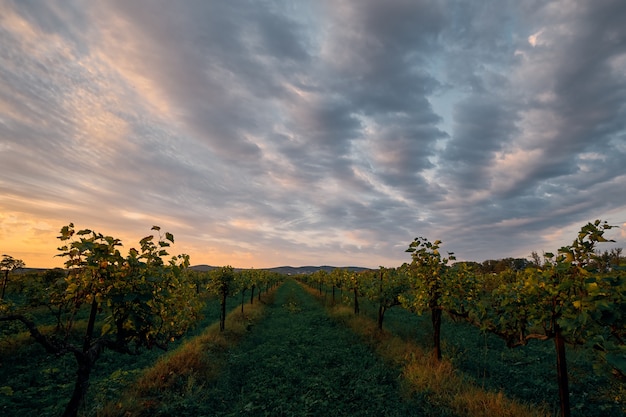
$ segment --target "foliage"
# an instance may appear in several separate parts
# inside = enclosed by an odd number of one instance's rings
[[[545,397],[557,394],[548,371],[529,370],[556,359],[560,397],[572,397],[572,409],[590,416],[586,401],[601,391],[600,385],[619,381],[588,375],[591,367],[588,358],[593,351],[599,358],[597,370],[609,369],[623,379],[626,366],[626,325],[626,275],[620,260],[621,250],[599,252],[595,247],[606,240],[604,232],[614,227],[597,220],[584,226],[572,244],[559,249],[556,256],[546,252],[542,261],[536,253],[527,265],[515,259],[496,263],[499,272],[484,273],[484,265],[468,262],[449,265],[453,255],[442,257],[439,252],[440,243],[418,238],[408,247],[413,261],[398,268],[384,268],[357,274],[338,269],[329,273],[323,271],[301,278],[322,290],[323,285],[329,290],[340,288],[359,313],[359,297],[366,297],[364,312],[358,317],[339,305],[332,310],[347,321],[349,315],[361,328],[369,307],[374,303],[378,311],[377,331],[365,337],[371,342],[384,340],[388,332],[380,332],[385,312],[402,301],[409,310],[425,315],[425,319],[394,308],[390,318],[406,313],[420,322],[416,325],[404,315],[401,326],[410,327],[410,335],[419,345],[431,324],[435,335],[442,323],[441,312],[468,319],[483,330],[501,336],[510,347],[523,346],[510,355],[498,351],[486,333],[470,336],[471,330],[456,322],[443,322],[443,330],[451,335],[442,341],[447,361],[425,366],[444,371],[441,375],[423,373],[422,364],[405,371],[404,376],[430,392],[438,383],[455,375],[448,358],[465,370],[477,368],[478,357],[482,357],[480,375],[484,385],[494,374],[500,374],[498,387],[516,386],[508,392],[524,392],[524,398],[533,400],[539,390]],[[12,323],[10,331],[16,346],[26,346],[18,329],[26,325],[33,337],[52,354],[74,356],[79,368],[78,393],[86,385],[79,379],[86,376],[104,348],[112,352],[138,353],[145,348],[164,347],[180,334],[179,324],[197,318],[196,296],[204,287],[219,298],[220,314],[224,318],[225,298],[240,294],[242,311],[248,289],[253,302],[255,291],[272,286],[281,279],[263,270],[236,271],[231,267],[219,268],[209,273],[191,274],[187,271],[188,259],[185,255],[163,260],[174,237],[169,234],[146,237],[124,257],[120,252],[121,241],[89,230],[77,231],[70,225],[63,229],[61,238],[65,245],[60,248],[69,272],[59,270],[10,282],[12,288],[23,288],[23,292],[9,291],[9,299],[0,303],[0,320]],[[159,412],[180,411],[183,415],[197,409],[193,399],[208,400],[199,408],[209,407],[211,391],[195,376],[177,388],[185,407],[166,404]],[[233,371],[237,378],[229,380],[239,387],[241,403],[237,403],[236,411],[262,412],[261,396],[273,397],[265,391],[243,390],[246,372]],[[291,317],[290,321],[275,321],[284,327],[300,325],[295,322],[309,312],[302,298],[292,291],[275,313]],[[45,386],[54,378],[66,378],[71,365],[66,361],[63,365],[49,366],[36,377],[37,385]],[[266,369],[261,358],[253,356],[240,368],[241,355],[235,354],[232,365],[240,369]],[[13,398],[24,387],[0,382],[0,396],[4,399]],[[132,374],[121,370],[108,375],[113,386],[128,383]],[[622,392],[614,395],[616,404],[603,403],[600,407],[608,412],[623,411]],[[197,363],[183,360],[175,374],[193,373]],[[401,354],[404,359],[424,356],[418,348]],[[251,337],[252,346],[263,339],[255,324]],[[555,349],[540,343],[527,344],[532,340],[555,340]],[[524,386],[524,378],[542,380],[530,389]],[[583,347],[573,352],[569,348],[566,362],[565,343]],[[394,351],[396,342],[385,341],[383,350]],[[285,358],[264,351],[276,364]],[[569,391],[567,374],[572,374],[576,386]],[[385,327],[395,332],[399,326],[394,320]],[[22,353],[31,361],[30,350],[25,348]],[[568,413],[570,406],[566,401],[561,413]],[[315,357],[310,351],[298,357]],[[78,331],[85,333],[82,339],[75,338]],[[320,334],[327,331],[313,324]],[[35,395],[37,388],[31,388],[28,395]],[[326,395],[335,395],[328,385]],[[234,334],[229,324],[229,331],[222,336]],[[574,356],[573,367],[566,364]],[[17,304],[28,302],[28,309]],[[167,373],[158,377],[170,380]],[[290,379],[298,373],[288,372]]]
[[[241,300],[240,306],[242,315],[244,312],[244,306],[246,291],[249,289],[251,289],[254,283],[254,276],[251,271],[244,270],[236,272],[234,278],[235,286],[240,294]]]
[[[66,297],[67,283],[66,278],[68,274],[63,268],[55,268],[30,277],[24,285],[23,293],[26,297],[29,307],[38,307],[42,306],[46,308],[51,316],[54,317],[56,325],[55,329],[55,333],[69,335],[75,317],[69,313],[76,307],[74,302],[70,298]]]
[[[429,310],[442,308],[442,296],[446,288],[449,275],[447,266],[448,260],[455,260],[454,256],[450,253],[448,258],[442,258],[439,250],[441,241],[429,242],[425,237],[418,237],[411,243],[406,251],[411,253],[412,262],[407,269],[410,274],[410,291],[408,295],[403,295],[402,299],[405,306],[411,310],[420,313]]]
[[[142,347],[151,348],[155,346],[163,348],[175,337],[181,334],[196,318],[198,306],[195,302],[194,288],[187,278],[186,272],[190,258],[186,255],[173,256],[166,264],[162,257],[169,255],[166,249],[174,242],[174,237],[167,232],[156,241],[153,234],[140,240],[139,249],[131,248],[127,257],[123,259],[117,247],[122,245],[120,240],[88,230],[83,230],[76,233],[80,238],[60,248],[62,252],[59,256],[67,258],[66,265],[71,271],[67,279],[66,298],[71,300],[78,309],[82,304],[95,302],[108,312],[101,330],[102,335],[112,335],[120,348],[132,347],[135,351]],[[61,241],[68,241],[74,234],[73,225],[62,229]],[[157,225],[152,230],[161,231]]]
[[[603,234],[613,227],[605,222],[597,221],[584,225],[571,245],[560,248],[557,257],[550,253],[545,253],[545,263],[539,268],[532,268],[517,272],[514,279],[504,281],[477,305],[477,318],[482,328],[504,337],[510,347],[527,344],[532,339],[546,340],[553,339],[555,343],[561,412],[562,417],[570,415],[568,376],[565,348],[565,343],[582,344],[594,339],[604,352],[610,352],[605,357],[619,368],[623,365],[624,352],[621,348],[613,353],[616,342],[623,346],[624,322],[624,296],[614,296],[615,290],[623,289],[623,277],[599,277],[593,270],[593,266],[597,265],[596,244],[607,241]]]
[[[244,316],[234,309],[227,315],[228,332],[221,332],[217,321],[206,326],[200,334],[187,340],[179,347],[143,370],[134,383],[126,388],[121,396],[111,399],[98,414],[101,417],[127,415],[180,415],[191,408],[196,409],[207,401],[205,387],[218,378],[226,366],[229,354],[265,315],[266,303],[258,303],[247,308]],[[271,302],[272,298],[270,294],[264,301]]]
[[[626,273],[622,271],[617,271],[610,274],[593,275],[585,280],[587,293],[578,306],[580,313],[575,319],[575,326],[577,321],[593,323],[593,330],[585,333],[587,344],[592,346],[594,350],[604,362],[624,379],[626,378]]]
[[[195,301],[193,284],[187,281],[186,270],[189,264],[188,255],[177,255],[166,264],[161,257],[168,256],[167,249],[175,238],[167,232],[155,242],[153,234],[139,241],[140,249],[130,249],[127,257],[123,258],[118,248],[121,244],[121,240],[86,229],[76,231],[72,223],[61,229],[59,256],[66,258],[65,266],[71,271],[65,279],[65,286],[53,295],[69,303],[64,335],[42,333],[36,323],[22,314],[7,314],[0,317],[0,321],[19,321],[27,327],[32,337],[50,353],[60,356],[70,353],[74,356],[78,369],[74,391],[63,415],[75,416],[85,396],[92,369],[104,349],[125,353],[139,353],[142,348],[151,348],[155,346],[165,349],[168,343],[181,334],[197,317],[198,306]],[[70,337],[76,316],[83,305],[89,306],[88,320],[82,343],[78,343]],[[104,315],[103,326],[96,332],[96,317]],[[160,231],[160,227],[154,226],[153,230]]]
[[[456,259],[452,253],[448,253],[448,257],[442,257],[439,250],[442,241],[431,242],[423,237],[418,237],[411,243],[406,251],[411,253],[412,261],[408,268],[410,279],[410,290],[399,297],[404,307],[421,314],[427,310],[432,314],[434,355],[437,360],[442,359],[440,335],[442,311],[446,311],[456,315],[466,317],[469,313],[469,308],[476,296],[476,287],[472,275],[466,266],[460,265],[455,268],[449,268],[448,262]]]
[[[532,339],[551,339],[559,331],[570,343],[582,344],[593,334],[598,331],[597,325],[609,326],[613,325],[613,336],[619,338],[619,323],[623,323],[622,313],[623,301],[619,290],[623,284],[622,274],[616,273],[605,276],[595,273],[591,267],[596,259],[594,248],[597,243],[607,241],[603,236],[605,230],[613,227],[597,220],[583,227],[572,245],[563,247],[559,251],[557,256],[546,252],[543,267],[516,272],[512,279],[503,280],[478,307],[478,314],[482,327],[503,337],[510,346],[525,344]]]
[[[0,260],[0,270],[4,272],[4,276],[3,280],[2,287],[0,294],[0,301],[4,300],[6,288],[8,283],[9,273],[17,269],[24,268],[25,265],[23,261],[15,258],[9,255],[2,255],[2,260]]]
[[[400,305],[402,294],[408,290],[409,286],[408,276],[406,266],[398,268],[388,268],[380,267],[378,271],[363,271],[360,275],[364,295],[378,306],[378,314],[377,321],[379,330],[382,330],[385,313],[392,307]]]
[[[354,309],[354,314],[356,315],[360,314],[359,297],[363,295],[364,284],[361,279],[360,280],[361,276],[355,272],[351,272],[347,271],[344,275],[344,282],[343,286],[352,292],[352,302]]]
[[[220,298],[221,313],[220,318],[220,331],[225,331],[226,307],[226,299],[237,291],[237,286],[235,282],[235,273],[232,266],[225,266],[209,271],[210,279],[207,289],[212,293],[216,295]]]
[[[328,279],[328,272],[324,270],[321,269],[311,274],[309,280],[316,283],[320,296],[322,293],[322,289]]]

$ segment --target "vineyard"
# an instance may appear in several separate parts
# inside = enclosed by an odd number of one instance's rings
[[[626,265],[619,251],[601,252],[605,231],[613,227],[598,221],[584,225],[572,244],[521,266],[512,264],[498,272],[487,273],[472,262],[456,262],[453,253],[442,254],[442,242],[417,238],[407,246],[407,262],[399,267],[357,272],[339,268],[291,277],[262,270],[237,270],[227,266],[204,272],[191,271],[187,255],[169,256],[175,238],[157,227],[125,255],[120,253],[121,241],[90,230],[75,230],[72,223],[61,230],[59,253],[67,268],[18,275],[19,261],[5,255],[0,320],[0,411],[2,415],[83,416],[199,415],[354,416],[621,416],[626,412]]]

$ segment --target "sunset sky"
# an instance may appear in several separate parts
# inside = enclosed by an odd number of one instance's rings
[[[57,253],[59,229],[69,223],[121,238],[127,251],[157,224],[177,238],[171,253],[189,253],[192,263],[260,268],[284,265],[398,266],[411,258],[404,251],[416,236],[443,240],[443,247],[465,261],[529,256],[531,252],[554,251],[573,240],[582,225],[597,218],[622,227],[609,234],[620,248],[626,243],[626,0],[488,1],[435,0],[187,1],[151,0],[0,0],[0,252],[23,260],[30,267],[61,266]]]

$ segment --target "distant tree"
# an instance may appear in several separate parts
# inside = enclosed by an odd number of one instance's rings
[[[188,275],[191,282],[193,282],[196,288],[196,294],[201,294],[203,290],[205,290],[209,280],[209,275],[208,271],[199,271],[189,270]]]
[[[462,266],[468,270],[469,271],[471,271],[475,273],[480,273],[482,270],[482,266],[480,263],[473,261],[459,261],[453,263],[453,266]]]
[[[541,267],[542,265],[541,257],[540,257],[536,251],[532,251],[531,254],[531,265],[535,266],[536,267]]]
[[[240,306],[242,315],[244,312],[245,296],[248,289],[253,289],[255,285],[255,279],[256,275],[253,270],[242,270],[235,273],[234,279],[236,290],[240,291],[241,301]],[[253,299],[253,292],[252,297]]]
[[[4,277],[2,286],[2,290],[0,296],[0,300],[4,299],[9,277],[9,273],[17,269],[23,268],[26,266],[22,260],[13,258],[12,256],[5,254],[0,262],[0,268],[4,273]]]
[[[236,290],[235,273],[232,266],[224,266],[210,271],[210,275],[211,279],[208,285],[208,289],[220,298],[220,331],[225,331],[226,305],[226,301],[229,296],[233,295]]]
[[[341,290],[344,282],[344,278],[347,272],[343,269],[339,268],[334,268],[327,277],[328,282],[331,286],[332,290],[332,304],[334,305],[336,301],[336,289]]]
[[[622,258],[622,254],[623,248],[619,247],[621,248],[614,248],[611,250],[612,260],[613,265],[618,266],[620,266]]]
[[[344,285],[348,290],[352,292],[353,299],[354,313],[356,315],[360,314],[359,298],[362,294],[362,283],[359,275],[355,272],[347,272],[344,276]]]
[[[251,289],[251,293],[250,304],[253,304],[254,298],[254,292],[256,288],[257,294],[257,300],[259,301],[261,300],[261,296],[263,289],[263,285],[266,285],[267,290],[267,285],[272,279],[272,273],[266,270],[253,270],[253,285]]]
[[[266,271],[260,270],[255,270],[253,269],[249,271],[250,277],[250,281],[249,285],[250,291],[250,304],[252,305],[254,301],[255,291],[257,287],[258,283],[262,280],[260,278],[263,276]]]
[[[489,259],[491,260],[486,260],[482,262],[481,267],[481,272],[485,274],[492,273],[496,273],[497,267],[497,265],[499,261]]]
[[[73,322],[73,317],[67,314],[72,311],[73,301],[66,297],[67,281],[66,283],[67,271],[61,268],[54,268],[38,274],[35,279],[31,279],[26,283],[24,292],[31,306],[45,306],[56,319],[56,327],[55,332],[60,333],[64,332],[66,336],[70,329]]]
[[[382,331],[385,313],[391,308],[401,304],[400,297],[409,287],[406,265],[404,265],[399,268],[386,268],[381,266],[378,270],[365,271],[360,274],[363,281],[363,292],[368,299],[378,305],[377,324],[378,329]]]
[[[324,270],[320,269],[312,273],[311,276],[312,280],[317,283],[320,296],[321,295],[322,295],[323,286],[326,282],[328,279],[328,274],[329,273]]]
[[[610,250],[597,251],[595,261],[592,265],[601,272],[607,272],[616,267],[619,267],[622,250],[622,248],[614,248]]]
[[[509,258],[510,260],[510,268],[516,271],[523,270],[528,267],[531,263],[531,262],[524,258]]]

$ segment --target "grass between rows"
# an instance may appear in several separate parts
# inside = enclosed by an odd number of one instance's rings
[[[264,315],[267,303],[272,303],[275,289],[264,295],[261,301],[246,305],[242,314],[239,305],[226,316],[225,331],[219,332],[219,322],[212,323],[199,335],[188,340],[175,350],[160,358],[153,366],[146,368],[117,400],[106,403],[103,408],[95,414],[99,417],[107,417],[120,416],[129,417],[150,416],[185,415],[184,410],[206,401],[206,385],[217,378],[223,371],[226,365],[229,353]]]
[[[375,321],[361,315],[355,315],[351,306],[339,305],[326,307],[331,317],[352,330],[368,345],[389,363],[402,369],[402,385],[405,395],[421,395],[431,404],[456,415],[472,417],[545,417],[551,415],[546,406],[524,404],[506,397],[503,393],[484,390],[460,372],[447,359],[440,362],[434,361],[431,353],[426,351],[415,343],[404,339],[386,330],[379,331]],[[315,289],[302,285],[308,292],[323,303],[324,299]]]
[[[207,402],[193,410],[199,415],[224,416],[366,416],[387,417],[428,416],[451,417],[451,413],[442,413],[419,398],[415,400],[402,398],[399,387],[399,369],[389,366],[352,332],[329,317],[317,301],[293,280],[289,280],[276,292],[275,303],[267,307],[267,315],[229,356],[229,361],[222,376],[207,390]]]

